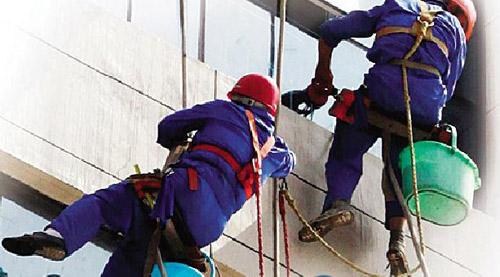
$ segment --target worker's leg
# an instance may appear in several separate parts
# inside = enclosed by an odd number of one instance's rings
[[[126,276],[142,276],[143,274],[149,244],[156,226],[156,224],[142,208],[135,208],[132,215],[132,220],[124,238],[120,243],[117,249],[113,253],[105,267],[101,276],[103,277]]]
[[[54,236],[53,232],[44,233],[40,232],[20,237],[4,239],[3,244],[9,251],[23,256],[38,255],[55,260],[59,260],[71,254],[95,237],[101,226],[105,225],[124,235],[124,239],[112,256],[107,264],[102,276],[141,276],[143,269],[148,245],[154,225],[138,199],[134,190],[127,182],[122,182],[100,190],[92,194],[86,195],[65,209],[59,216],[54,219],[48,227],[58,232],[62,239]],[[62,257],[60,254],[62,249]]]
[[[332,228],[349,224],[353,221],[353,214],[352,209],[349,205],[353,193],[362,174],[362,160],[363,156],[378,138],[378,130],[363,130],[338,120],[335,130],[334,137],[327,162],[325,166],[326,170],[326,178],[328,189],[327,195],[324,202],[322,214],[318,217],[310,222],[311,226],[322,236],[329,232]],[[299,239],[305,242],[309,242],[317,240],[312,233],[305,226],[299,233]]]
[[[362,162],[363,156],[376,141],[378,137],[378,132],[374,130],[361,130],[344,122],[338,120],[334,135],[334,139],[331,146],[327,163],[325,165],[325,172],[328,189],[327,195],[324,201],[323,211],[330,209],[335,201],[341,200],[349,202],[362,174]]]
[[[92,194],[86,195],[68,207],[57,217],[52,221],[49,227],[54,229],[60,233],[64,239],[67,252],[69,256],[75,251],[81,247],[87,242],[94,238],[102,225],[106,225],[113,230],[121,233],[127,235],[133,220],[136,210],[141,209],[138,199],[132,187],[126,182],[122,182],[103,189],[99,190]]]
[[[405,220],[403,210],[395,194],[394,188],[389,176],[388,167],[385,166],[382,183],[382,187],[384,194],[386,211],[385,218],[385,227],[389,230],[402,230],[404,226]],[[407,146],[407,139],[396,136],[391,136],[389,155],[392,167],[398,183],[401,189],[402,179],[401,171],[398,164],[399,162],[399,155],[403,149]]]
[[[402,208],[396,196],[393,185],[389,176],[389,170],[388,165],[386,165],[383,176],[382,185],[385,199],[386,215],[385,227],[390,231],[390,237],[387,255],[391,272],[391,276],[398,276],[402,274],[406,274],[409,270],[408,264],[405,252],[405,245],[403,229],[406,222]],[[399,155],[402,149],[407,146],[407,140],[400,137],[392,136],[390,139],[389,156],[391,164],[399,186],[402,184],[401,172],[398,165]],[[384,144],[384,152],[386,150],[387,144]]]

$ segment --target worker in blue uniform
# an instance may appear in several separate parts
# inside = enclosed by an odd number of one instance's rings
[[[124,181],[83,197],[65,209],[44,231],[17,237],[3,239],[2,244],[10,252],[25,256],[38,255],[54,260],[61,260],[70,255],[94,237],[101,226],[105,225],[124,235],[124,240],[113,254],[105,268],[102,276],[143,276],[148,247],[157,221],[164,225],[171,216],[179,216],[188,235],[196,247],[204,247],[220,237],[227,222],[255,192],[256,177],[263,183],[270,177],[286,177],[295,165],[295,155],[288,148],[282,138],[274,137],[275,117],[279,98],[279,90],[272,79],[258,74],[250,74],[241,78],[227,96],[233,101],[217,100],[179,111],[167,116],[159,123],[157,142],[164,147],[171,149],[189,133],[196,130],[190,150],[182,154],[179,162],[174,165],[171,172],[162,178],[154,174],[134,175]],[[158,185],[156,203],[151,210],[145,208],[139,197],[145,190],[138,189],[138,183],[151,189]],[[257,170],[261,161],[261,171]]]
[[[355,94],[367,96],[384,113],[396,119],[405,119],[405,109],[403,88],[406,81],[410,92],[413,123],[422,126],[432,126],[440,121],[442,108],[453,95],[456,83],[463,69],[466,53],[466,40],[471,36],[476,16],[473,4],[468,0],[386,0],[383,4],[366,11],[353,11],[343,16],[331,18],[320,26],[319,59],[313,80],[306,90],[283,96],[282,100],[285,105],[291,102],[287,97],[300,101],[288,106],[296,110],[302,102],[315,109],[324,105],[335,90],[333,84],[333,76],[330,69],[332,50],[344,39],[376,36],[373,46],[367,51],[367,58],[374,64],[365,76],[363,85]],[[364,106],[356,104],[356,120],[353,125],[337,119],[334,138],[326,165],[326,178],[328,192],[324,202],[322,214],[310,222],[319,235],[323,236],[335,227],[351,224],[354,214],[349,203],[362,173],[362,157],[381,135],[381,131],[367,126]],[[391,267],[391,275],[404,274],[408,272],[404,248],[403,228],[405,220],[401,206],[394,196],[392,187],[384,187],[384,193],[386,200],[386,228],[392,232],[387,256]],[[401,180],[397,159],[399,152],[408,144],[405,138],[393,138],[391,142],[391,160],[397,170],[396,175]],[[306,227],[299,232],[299,239],[305,242],[316,241],[315,237]],[[416,37],[423,24],[427,24],[422,34],[423,42],[416,44]],[[403,80],[402,66],[404,62],[409,76]],[[409,50],[416,45],[414,54]]]

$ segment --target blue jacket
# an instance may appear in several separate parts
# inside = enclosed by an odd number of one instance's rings
[[[214,241],[221,235],[226,223],[234,213],[241,209],[246,200],[245,192],[237,180],[233,169],[220,157],[210,152],[202,151],[194,151],[184,153],[172,174],[166,178],[156,207],[152,215],[164,220],[169,216],[168,212],[169,198],[173,197],[176,205],[180,210],[185,221],[193,237],[198,245],[202,247]],[[249,126],[244,111],[244,107],[232,102],[220,100],[217,100],[179,111],[166,117],[159,123],[157,142],[168,149],[175,141],[181,140],[189,131],[198,130],[193,139],[193,145],[202,144],[210,144],[215,145],[231,153],[241,166],[248,163],[254,155]],[[262,163],[262,185],[270,177],[285,177],[290,173],[295,164],[295,156],[281,138],[277,137],[275,145]],[[274,129],[274,118],[264,109],[251,107],[250,110],[254,113],[258,130],[259,141],[262,146],[273,133]],[[189,190],[186,169],[190,167],[195,168],[199,175],[199,188],[196,192]]]
[[[445,42],[449,50],[449,57],[446,57],[434,43],[425,41],[411,60],[434,66],[441,72],[442,79],[425,71],[410,69],[409,74],[410,95],[412,100],[412,113],[416,122],[423,124],[434,124],[440,120],[442,107],[452,97],[456,83],[463,69],[466,53],[466,42],[464,33],[457,18],[448,12],[444,11],[439,13],[435,20],[435,25],[432,29],[434,36]],[[389,63],[393,58],[401,59],[407,53],[414,42],[414,37],[407,34],[392,34],[377,39],[367,54],[367,58],[375,64],[365,76],[364,83],[368,87],[370,98],[380,106],[390,112],[404,112],[402,85],[401,67]],[[369,37],[374,34],[380,29],[387,26],[394,26],[411,27],[418,16],[420,9],[416,0],[386,0],[383,4],[368,11],[353,11],[346,15],[330,19],[321,25],[321,37],[332,47],[336,47],[342,40],[355,37]],[[437,1],[426,0],[426,2],[439,8],[444,9]]]

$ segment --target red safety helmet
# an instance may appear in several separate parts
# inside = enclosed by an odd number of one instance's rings
[[[280,92],[274,80],[269,77],[259,74],[255,73],[251,73],[240,78],[231,91],[228,92],[227,97],[232,100],[235,95],[245,96],[263,104],[267,108],[268,112],[274,116],[276,115],[277,108],[279,101]]]
[[[474,26],[476,22],[477,18],[477,13],[474,5],[472,0],[447,0],[447,10],[458,18],[460,22],[465,33],[466,39],[469,40],[472,35]]]

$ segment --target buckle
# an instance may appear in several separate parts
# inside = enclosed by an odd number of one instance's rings
[[[427,20],[422,17],[423,16],[418,16],[417,19],[418,22],[420,23],[426,28],[434,26],[434,21],[427,19]]]
[[[243,100],[247,101],[246,102],[245,104],[249,106],[254,106],[256,102],[255,100],[248,98]]]

